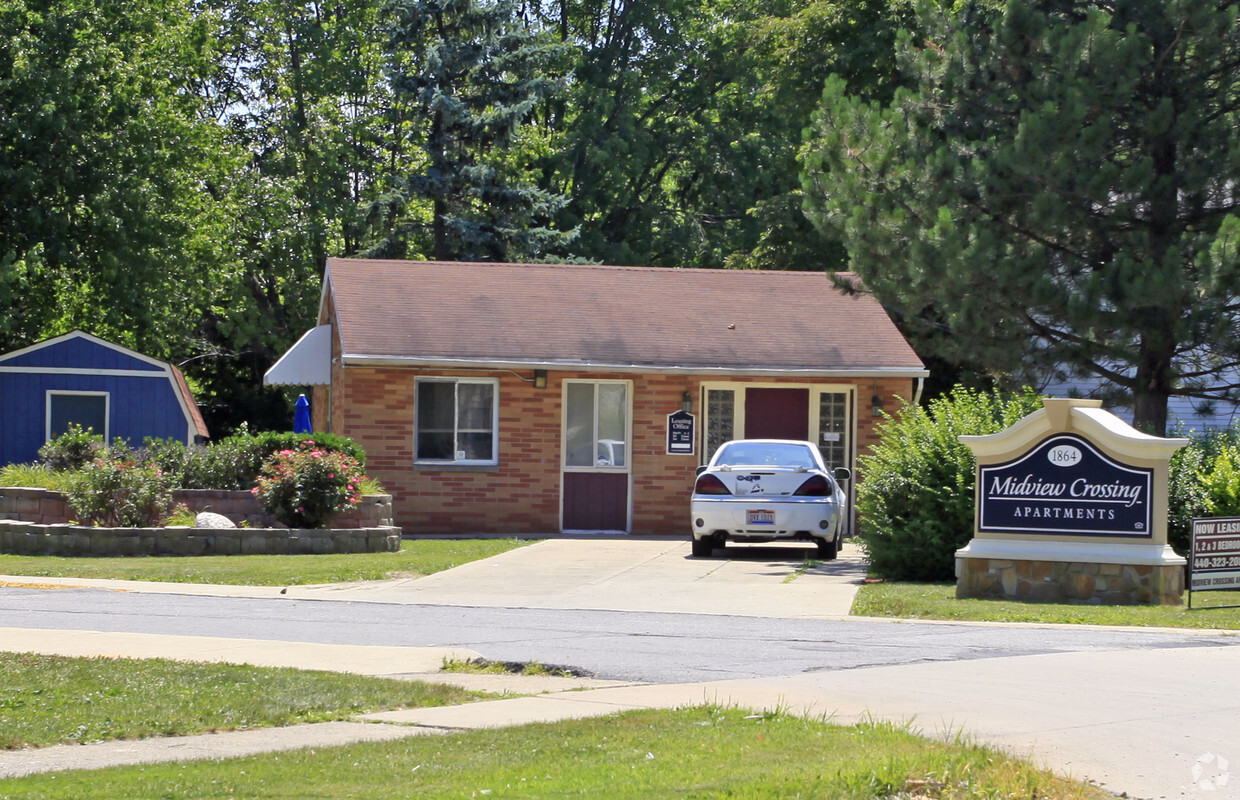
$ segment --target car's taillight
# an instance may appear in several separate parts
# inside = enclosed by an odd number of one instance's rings
[[[695,494],[712,495],[730,495],[731,493],[723,482],[716,476],[706,472],[697,479],[694,490]]]
[[[814,475],[804,482],[793,494],[797,496],[830,496],[833,492],[833,488],[829,480],[825,477],[821,475]]]

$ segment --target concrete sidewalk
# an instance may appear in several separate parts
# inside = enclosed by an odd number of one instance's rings
[[[532,677],[400,672],[414,666],[436,666],[444,655],[428,648],[296,646],[298,666],[444,682],[519,696],[462,706],[394,711],[359,716],[353,721],[236,732],[0,752],[0,777],[73,769],[213,758],[606,715],[635,708],[673,708],[712,703],[809,715],[845,724],[871,718],[908,722],[919,732],[950,739],[960,735],[1009,750],[1064,774],[1095,781],[1108,790],[1138,798],[1198,798],[1216,800],[1230,795],[1212,788],[1228,777],[1217,765],[1240,762],[1234,731],[1240,712],[1240,648],[1220,647],[1112,652],[1084,652],[881,667],[763,679],[659,685]],[[186,652],[187,637],[22,630],[0,629],[3,650],[146,657],[198,658],[218,646],[215,659],[275,665],[290,659],[269,651],[289,649],[287,644],[213,639],[202,651]],[[1173,677],[1177,692],[1163,687]]]
[[[1162,650],[1095,651],[812,672],[777,678],[665,685],[437,673],[442,661],[476,655],[464,649],[336,646],[263,641],[0,628],[0,649],[58,654],[177,658],[331,670],[449,682],[516,696],[466,706],[369,714],[354,721],[173,738],[0,752],[0,776],[113,765],[210,758],[601,715],[632,708],[669,708],[712,702],[762,710],[778,708],[846,723],[869,717],[910,722],[923,733],[951,738],[959,734],[1012,750],[1054,770],[1092,780],[1131,797],[1220,799],[1236,795],[1223,763],[1240,765],[1234,729],[1240,717],[1240,647],[1201,646]],[[570,609],[608,609],[821,619],[845,618],[866,567],[854,549],[846,550],[841,560],[802,571],[803,547],[739,548],[726,559],[691,559],[684,541],[600,538],[551,540],[425,578],[338,586],[261,588],[0,577],[0,585],[95,586],[114,590],[396,603]]]

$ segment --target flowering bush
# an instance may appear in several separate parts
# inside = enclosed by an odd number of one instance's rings
[[[277,451],[264,465],[256,485],[251,491],[261,502],[266,511],[290,528],[318,528],[334,514],[348,509],[360,503],[359,483],[364,478],[357,461],[345,453],[320,449],[313,440],[304,440],[296,448]]]
[[[161,525],[171,503],[174,478],[152,463],[138,463],[120,456],[104,455],[86,464],[74,475],[68,493],[68,505],[81,523],[110,527],[156,527]]]

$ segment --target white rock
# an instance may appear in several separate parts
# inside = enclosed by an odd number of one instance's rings
[[[197,514],[195,518],[194,528],[212,528],[216,529],[231,528],[238,527],[227,517],[217,513],[204,511]]]

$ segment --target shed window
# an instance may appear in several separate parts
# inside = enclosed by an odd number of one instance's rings
[[[498,416],[496,400],[497,381],[490,379],[431,379],[416,381],[416,461],[471,464],[496,464]]]
[[[108,413],[108,395],[104,393],[74,393],[50,392],[48,396],[47,413],[48,424],[46,434],[49,441],[67,432],[71,424],[77,424],[83,429],[89,429],[106,441],[110,438],[107,425]]]

